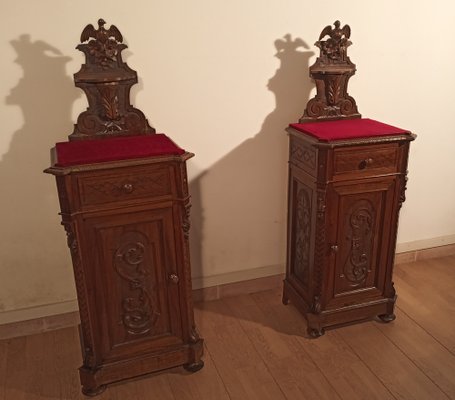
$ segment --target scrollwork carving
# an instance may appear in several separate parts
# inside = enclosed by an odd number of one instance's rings
[[[130,295],[122,299],[122,322],[127,332],[133,335],[141,335],[150,332],[152,327],[156,322],[160,314],[155,305],[148,288],[148,272],[144,265],[146,261],[145,254],[147,245],[147,238],[142,234],[138,232],[126,232],[120,240],[121,244],[114,254],[114,266],[117,273],[128,285],[130,291]]]
[[[348,231],[347,236],[351,242],[349,254],[343,269],[343,277],[347,279],[352,286],[357,286],[364,282],[368,275],[371,269],[371,261],[373,246],[373,229],[375,221],[374,218],[374,209],[371,203],[366,200],[361,200],[354,205],[349,215]]]

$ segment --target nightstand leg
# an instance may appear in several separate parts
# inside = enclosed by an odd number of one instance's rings
[[[204,364],[203,360],[199,360],[199,361],[188,364],[184,364],[183,367],[186,370],[193,373],[198,371],[203,368]]]
[[[394,313],[389,313],[391,314],[384,314],[378,315],[378,317],[382,322],[387,323],[391,322],[396,319],[396,317]]]

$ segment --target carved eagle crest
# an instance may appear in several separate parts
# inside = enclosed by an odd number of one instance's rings
[[[83,30],[81,35],[81,39],[80,39],[82,43],[88,41],[91,37],[102,43],[106,43],[112,36],[118,42],[123,42],[123,37],[119,30],[115,25],[111,25],[110,29],[105,29],[104,26],[106,23],[103,19],[99,19],[98,24],[99,28],[96,30],[92,24],[88,24]]]
[[[336,41],[341,41],[343,34],[347,40],[348,39],[350,38],[351,30],[349,26],[350,25],[345,25],[344,27],[340,29],[340,21],[338,21],[338,20],[334,22],[335,29],[334,27],[333,29],[331,25],[326,26],[322,31],[319,37],[319,40],[323,39],[326,35],[331,36],[329,37]]]
[[[329,62],[346,62],[346,49],[351,43],[348,39],[350,38],[351,32],[349,25],[344,25],[344,27],[340,29],[340,21],[334,21],[334,28],[329,25],[324,28],[319,37],[319,41],[315,43],[321,50],[321,55],[327,58]],[[322,40],[325,36],[329,36],[328,40]]]

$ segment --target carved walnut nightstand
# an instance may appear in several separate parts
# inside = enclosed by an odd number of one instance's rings
[[[84,395],[97,395],[109,383],[180,365],[191,371],[202,369],[203,340],[199,336],[194,325],[189,248],[189,220],[190,200],[185,162],[194,155],[184,151],[163,134],[155,134],[155,130],[149,126],[142,112],[131,106],[129,100],[129,89],[137,80],[137,75],[121,60],[121,51],[125,48],[120,32],[113,26],[106,30],[101,19],[97,31],[89,24],[83,31],[81,41],[88,43],[77,46],[86,54],[86,62],[75,76],[76,85],[84,90],[89,100],[89,107],[79,118],[69,142],[58,143],[55,148],[53,165],[45,171],[56,176],[63,225],[66,231],[73,264],[81,321],[80,332],[83,362],[79,371]]]
[[[396,318],[393,312],[396,299],[392,278],[399,210],[404,200],[409,144],[416,137],[408,131],[369,119],[361,119],[355,100],[347,94],[348,79],[355,73],[355,65],[347,58],[346,50],[349,45],[350,29],[347,25],[342,28],[337,20],[334,28],[328,26],[322,32],[316,45],[322,50],[320,56],[310,70],[310,76],[316,81],[317,95],[309,101],[301,121],[287,128],[290,135],[289,170],[287,269],[282,300],[286,305],[289,300],[303,313],[307,321],[309,334],[314,337],[322,335],[326,327],[335,327],[378,317],[387,323]],[[322,40],[326,35],[330,36],[326,41]]]

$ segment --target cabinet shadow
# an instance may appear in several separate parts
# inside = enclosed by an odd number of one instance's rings
[[[286,251],[287,171],[288,139],[285,130],[289,123],[299,121],[314,85],[308,76],[309,60],[315,54],[308,50],[308,45],[300,38],[293,39],[289,33],[273,43],[277,51],[275,55],[279,60],[279,67],[266,85],[275,97],[275,108],[265,119],[259,132],[242,143],[232,151],[190,182],[190,191],[192,198],[191,258],[193,278],[210,275],[213,262],[205,249],[214,243],[220,248],[228,261],[238,250],[245,254],[265,254],[272,245],[277,258],[269,261],[263,256],[263,265],[249,265],[241,266],[247,269],[275,265],[282,265],[284,270]],[[257,240],[257,235],[266,229],[268,240],[265,244]],[[239,270],[239,265],[233,265],[231,270]]]
[[[17,55],[15,61],[23,71],[23,75],[7,96],[4,103],[8,106],[19,106],[23,116],[23,126],[13,134],[8,152],[2,158],[0,164],[0,180],[3,188],[0,200],[0,218],[2,225],[0,232],[0,273],[2,277],[0,305],[0,310],[17,309],[25,306],[45,304],[47,299],[52,302],[68,300],[66,291],[73,286],[69,257],[63,232],[59,225],[58,206],[54,181],[41,172],[50,164],[49,150],[56,142],[64,140],[72,130],[71,113],[73,103],[80,95],[65,70],[65,66],[71,59],[50,44],[40,40],[32,40],[29,34],[24,34],[10,42]]]

